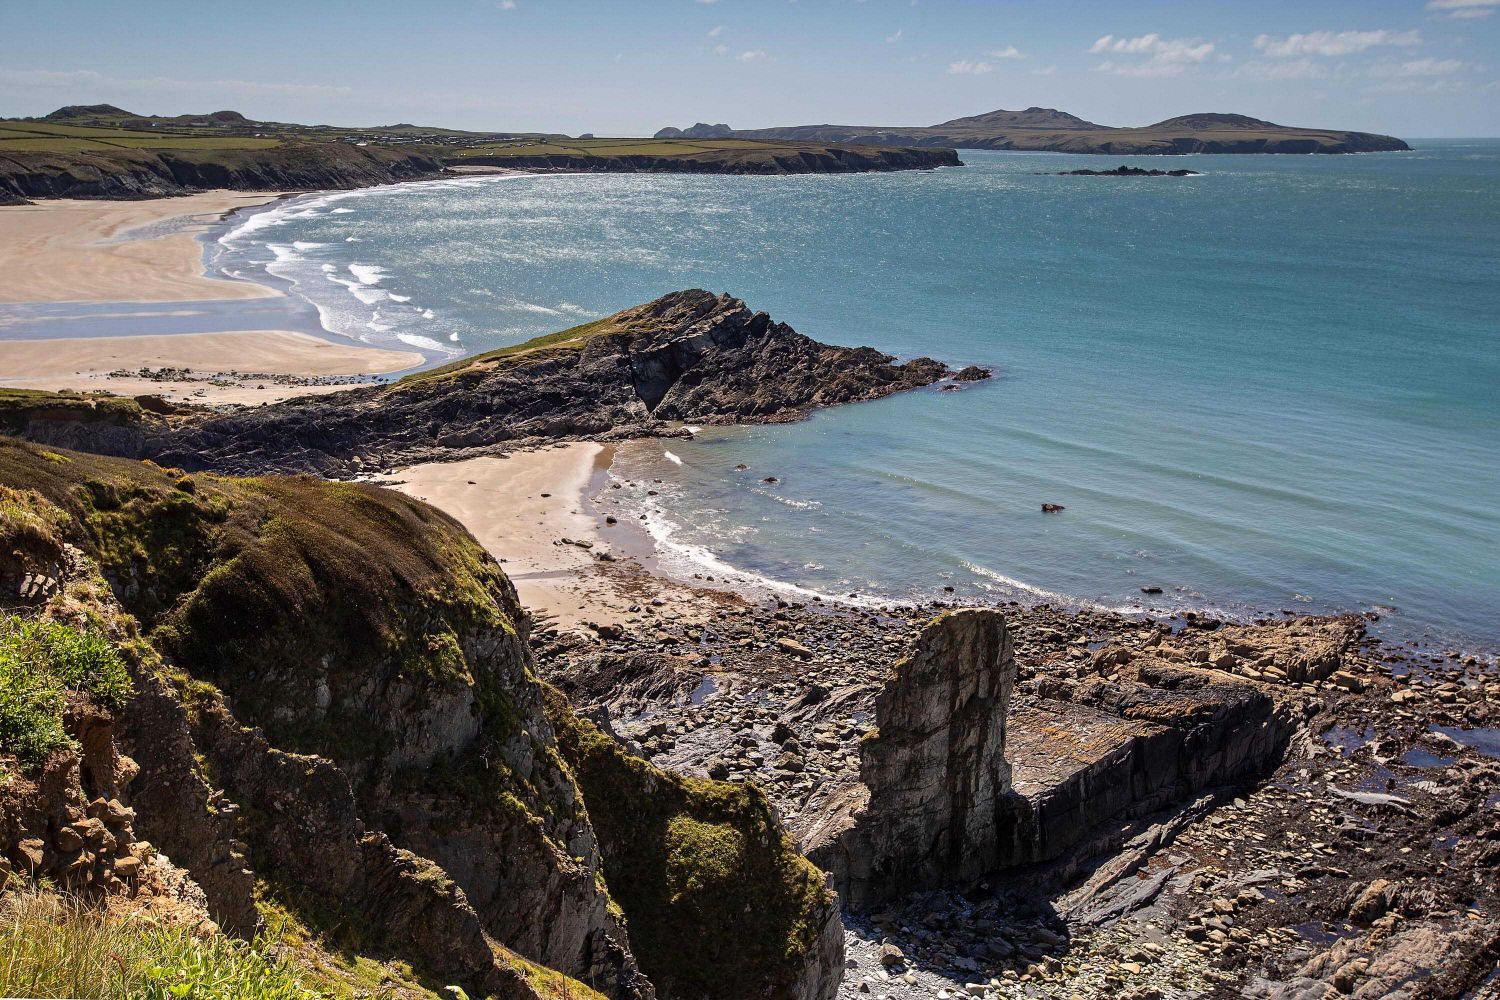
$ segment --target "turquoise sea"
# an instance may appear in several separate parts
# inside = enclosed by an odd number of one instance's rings
[[[615,475],[664,481],[634,492],[673,572],[772,580],[785,587],[880,601],[948,596],[1052,600],[1240,615],[1281,611],[1382,611],[1387,633],[1445,648],[1500,649],[1500,140],[1418,141],[1413,153],[1334,156],[1085,157],[962,151],[966,167],[882,175],[775,177],[609,175],[473,178],[299,198],[235,220],[209,249],[224,271],[292,283],[334,333],[373,343],[415,344],[434,360],[528,339],[688,286],[729,292],[818,339],[994,367],[996,378],[955,392],[928,391],[824,412],[798,425],[704,431],[696,438],[622,449]],[[1054,171],[1121,164],[1203,170],[1188,179],[1061,177]]]

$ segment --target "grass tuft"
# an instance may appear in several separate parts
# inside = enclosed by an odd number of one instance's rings
[[[118,917],[72,900],[37,891],[27,890],[8,894],[0,902],[0,995],[8,997],[157,1000],[315,1000],[319,995],[303,986],[293,966],[265,954],[256,946],[216,933],[200,937],[191,928],[163,923],[147,914]]]
[[[0,615],[0,751],[15,756],[23,768],[36,769],[54,752],[75,746],[63,727],[63,715],[70,691],[85,694],[104,707],[117,712],[129,698],[133,689],[124,661],[109,639],[91,627],[76,628],[48,619]]]

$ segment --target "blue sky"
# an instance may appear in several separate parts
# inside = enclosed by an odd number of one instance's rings
[[[1286,123],[1363,129],[1409,136],[1500,136],[1500,0],[1276,0],[1158,3],[937,0],[391,0],[237,3],[51,0],[45,4],[6,3],[0,14],[8,58],[0,67],[0,115],[37,115],[67,103],[111,102],[139,112],[169,114],[230,108],[264,119],[360,125],[405,121],[468,128],[635,135],[702,120],[746,127],[809,123],[926,124],[997,108],[1056,107],[1107,125],[1144,124],[1192,111],[1233,111]]]

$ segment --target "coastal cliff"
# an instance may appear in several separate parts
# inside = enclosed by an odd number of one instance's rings
[[[209,189],[269,191],[343,189],[437,177],[444,171],[443,163],[426,155],[387,148],[330,143],[308,143],[260,149],[122,149],[67,152],[6,152],[0,155],[0,191],[15,203],[34,198],[79,198],[132,199],[164,197]]]
[[[185,468],[241,473],[308,472],[341,477],[425,461],[460,458],[564,438],[612,439],[677,433],[682,423],[708,424],[781,422],[798,419],[817,407],[874,399],[948,378],[971,380],[989,376],[979,367],[955,373],[939,362],[924,357],[902,363],[876,350],[820,344],[728,295],[689,289],[575,328],[408,376],[394,385],[363,388],[222,414],[158,415],[127,402],[12,392],[8,408],[0,398],[0,427],[39,441],[137,458],[148,457]]]
[[[842,961],[836,906],[817,872],[798,856],[770,810],[751,788],[677,779],[609,745],[536,681],[527,640],[530,624],[500,566],[454,521],[414,499],[376,488],[297,478],[227,479],[0,440],[0,714],[3,718],[0,874],[45,877],[83,898],[110,901],[212,934],[273,934],[341,994],[357,987],[364,960],[404,967],[409,983],[451,982],[478,996],[651,998],[661,983],[695,983],[694,996],[819,1000],[833,995]],[[720,894],[751,874],[752,907]],[[736,974],[731,983],[692,963],[711,955]],[[624,814],[651,815],[662,835],[621,825]],[[737,935],[699,918],[728,905]],[[30,662],[25,676],[12,671],[15,656]]]
[[[803,143],[792,145],[774,145],[761,149],[746,147],[702,150],[690,156],[623,153],[604,155],[559,152],[529,155],[525,153],[495,157],[471,156],[461,161],[466,165],[489,165],[539,172],[618,172],[746,174],[760,175],[877,172],[963,166],[955,149]]]

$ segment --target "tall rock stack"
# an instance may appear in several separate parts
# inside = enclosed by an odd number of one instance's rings
[[[1016,676],[1011,637],[1002,614],[988,609],[967,609],[939,616],[922,631],[911,654],[899,662],[877,701],[877,726],[862,747],[861,781],[868,794],[863,804],[851,811],[844,827],[814,847],[810,857],[828,872],[847,906],[861,907],[917,889],[974,878],[995,867],[1002,841],[1014,836],[1017,825],[1010,813],[1012,771],[1005,757],[1005,720]]]

